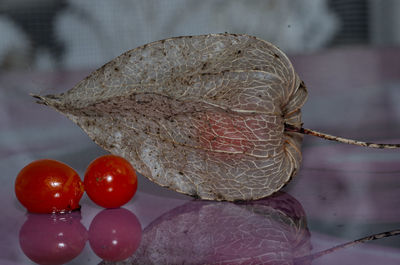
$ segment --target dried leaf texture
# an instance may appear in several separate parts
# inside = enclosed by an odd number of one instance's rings
[[[97,70],[66,93],[41,97],[43,103],[52,106],[75,122],[98,144],[108,151],[127,158],[140,173],[159,184],[180,192],[205,199],[218,200],[250,200],[265,197],[282,188],[296,172],[300,165],[302,136],[296,133],[285,132],[284,127],[285,122],[300,127],[301,123],[300,109],[306,100],[307,94],[305,86],[299,79],[286,55],[270,43],[251,36],[230,34],[212,34],[210,35],[178,37],[154,42],[124,53]]]
[[[294,258],[309,255],[311,250],[310,235],[307,227],[305,214],[300,204],[290,195],[283,193],[279,193],[263,200],[241,203],[195,201],[189,202],[166,213],[158,218],[145,228],[140,246],[131,258],[126,261],[112,264],[218,264],[269,264],[284,265],[295,264]],[[308,261],[302,265],[312,263]]]

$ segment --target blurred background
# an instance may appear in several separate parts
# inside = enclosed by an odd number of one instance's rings
[[[31,70],[96,68],[125,51],[149,42],[174,36],[227,32],[251,34],[274,43],[284,51],[291,54],[308,53],[339,46],[369,45],[378,46],[394,46],[400,44],[400,0],[304,0],[300,1],[282,0],[253,0],[249,1],[231,0],[171,0],[167,1],[157,0],[142,1],[138,0],[57,0],[1,0],[0,5],[0,71],[24,69]]]

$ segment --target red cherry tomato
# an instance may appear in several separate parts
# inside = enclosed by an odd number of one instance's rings
[[[141,225],[136,216],[128,210],[123,208],[116,209],[105,209],[95,216],[90,225],[89,230],[89,242],[92,249],[98,256],[107,261],[121,261],[126,259],[132,255],[139,246],[142,234]]]
[[[79,202],[84,192],[84,187],[82,182],[76,171],[67,165],[58,161],[45,159],[32,162],[23,168],[19,173],[15,182],[15,192],[17,197],[20,202],[29,212],[36,213],[48,213],[69,211],[74,210],[79,208]]]
[[[86,171],[84,179],[85,190],[92,201],[105,208],[114,208],[122,206],[132,198],[136,192],[137,188],[137,178],[135,170],[128,161],[121,157],[113,155],[106,155],[93,160]]]

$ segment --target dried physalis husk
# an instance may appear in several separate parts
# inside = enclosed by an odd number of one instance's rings
[[[301,160],[302,134],[285,132],[285,122],[301,128],[300,109],[305,101],[307,94],[304,84],[300,81],[286,55],[270,43],[251,36],[227,34],[211,34],[210,35],[179,37],[154,42],[124,53],[91,74],[66,93],[39,97],[42,103],[55,108],[81,127],[97,144],[114,154],[120,155],[130,160],[137,171],[158,184],[180,192],[205,199],[220,200],[250,200],[265,197],[282,188],[298,170]]]

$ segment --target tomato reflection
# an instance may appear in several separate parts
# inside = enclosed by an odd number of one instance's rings
[[[28,218],[21,228],[19,234],[20,247],[27,257],[36,263],[46,265],[63,264],[71,260],[80,254],[84,247],[88,237],[87,231],[80,221],[81,217],[80,212],[71,212],[73,213],[57,214],[28,214]]]
[[[127,209],[121,208],[115,209],[105,209],[95,216],[89,228],[89,242],[92,249],[99,257],[107,261],[119,261],[124,260],[131,256],[137,249],[140,243],[142,232],[140,223],[135,215]]]

